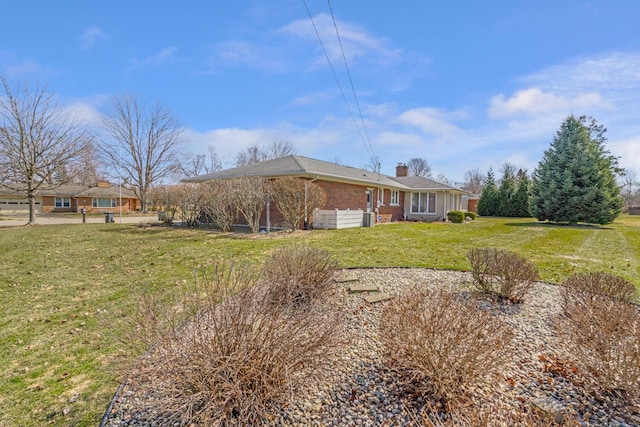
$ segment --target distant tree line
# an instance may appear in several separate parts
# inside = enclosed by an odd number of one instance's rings
[[[605,148],[605,128],[597,123],[595,119],[570,115],[563,122],[554,139],[530,179],[524,170],[517,170],[510,165],[503,166],[503,174],[498,186],[491,168],[487,175],[482,193],[478,203],[478,213],[483,216],[525,217],[532,216],[541,221],[571,224],[579,223],[606,224],[613,222],[622,211],[625,203],[633,202],[637,184],[634,171],[630,171],[622,185],[617,182],[616,177],[625,177],[624,170],[618,166],[618,158],[610,154]],[[625,191],[621,195],[621,188]]]
[[[512,165],[507,163],[502,167],[503,173],[498,186],[491,168],[487,174],[481,196],[478,202],[478,214],[482,216],[523,217],[530,217],[529,193],[531,184],[531,181],[525,169],[517,169]]]

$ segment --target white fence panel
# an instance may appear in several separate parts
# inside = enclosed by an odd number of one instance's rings
[[[337,229],[359,227],[363,227],[363,209],[353,210],[348,209],[342,210],[337,209],[331,210],[320,210],[318,209],[314,211],[313,222],[313,227],[320,229]]]

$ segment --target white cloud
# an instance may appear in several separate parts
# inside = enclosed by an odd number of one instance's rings
[[[305,106],[314,105],[327,100],[333,99],[334,97],[333,91],[321,91],[301,96],[296,98],[291,101],[290,105],[295,106]]]
[[[174,59],[179,49],[176,47],[168,47],[163,49],[148,57],[140,59],[134,59],[133,64],[134,68],[138,69],[148,67],[154,67],[163,65],[169,62]]]
[[[601,107],[605,105],[599,93],[594,92],[579,94],[573,97],[558,95],[544,91],[537,87],[518,91],[507,100],[502,93],[491,98],[489,110],[489,117],[495,119],[507,118],[522,115],[535,115],[559,112],[584,111],[592,107]]]
[[[225,168],[232,166],[237,154],[249,146],[254,144],[272,140],[274,135],[272,130],[268,129],[250,129],[228,128],[210,130],[205,132],[199,132],[189,128],[185,132],[185,138],[188,142],[190,148],[188,151],[195,153],[204,153],[211,146],[215,147],[216,152],[223,162]]]
[[[5,77],[21,79],[28,75],[37,75],[41,74],[47,70],[36,60],[30,58],[14,64],[8,64],[3,67],[3,73]]]
[[[554,91],[571,92],[589,92],[595,88],[602,92],[618,92],[630,89],[637,89],[640,84],[640,53],[634,52],[611,52],[604,54],[579,58],[569,62],[549,67],[521,78],[522,82]]]
[[[620,166],[626,168],[635,170],[640,173],[640,131],[637,136],[633,138],[621,140],[613,140],[608,142],[607,147],[613,155],[620,157]]]
[[[108,39],[108,35],[101,28],[97,26],[92,26],[88,28],[79,36],[75,39],[80,43],[80,47],[84,50],[87,50],[93,47],[99,41]]]
[[[412,126],[417,128],[426,134],[438,136],[446,138],[452,138],[458,136],[462,133],[462,129],[451,122],[456,120],[465,119],[468,115],[463,111],[447,112],[439,109],[428,107],[411,109],[399,115],[398,121],[403,124]]]
[[[374,37],[356,25],[337,20],[335,27],[333,20],[329,15],[322,13],[313,17],[313,25],[309,19],[296,20],[281,28],[280,32],[290,35],[297,39],[303,39],[317,45],[319,54],[315,63],[327,63],[318,40],[318,33],[327,54],[332,62],[343,61],[342,52],[343,50],[348,62],[361,58],[387,65],[398,61],[402,55],[401,50],[389,48],[387,39]],[[336,32],[336,26],[338,26],[339,40]]]
[[[241,40],[227,40],[215,44],[211,48],[212,52],[207,59],[207,72],[215,72],[224,67],[248,67],[271,72],[282,72],[289,69],[288,60],[285,52],[271,45],[267,42],[257,43]]]

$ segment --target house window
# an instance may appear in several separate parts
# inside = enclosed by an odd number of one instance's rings
[[[92,207],[97,208],[114,208],[117,206],[116,203],[116,199],[110,198],[92,198]]]
[[[394,190],[390,191],[390,204],[393,205],[399,205],[399,191],[392,191]]]
[[[450,196],[450,207],[449,205],[450,210],[458,210],[458,195],[452,194]]]
[[[411,213],[424,214],[435,214],[436,210],[436,193],[429,192],[427,193],[412,193],[411,198]]]
[[[55,200],[55,207],[60,208],[66,208],[70,207],[70,198],[66,197],[56,197]]]

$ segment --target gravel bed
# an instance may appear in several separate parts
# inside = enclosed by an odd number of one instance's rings
[[[346,270],[339,273],[357,281],[336,283],[336,291],[327,305],[329,310],[340,310],[344,318],[350,345],[328,361],[318,382],[306,382],[303,372],[295,383],[290,401],[276,411],[272,425],[285,426],[412,426],[425,425],[419,421],[424,402],[407,394],[403,389],[397,372],[386,363],[378,334],[378,327],[385,302],[370,304],[363,300],[363,294],[350,294],[347,290],[351,284],[379,286],[380,292],[397,295],[414,288],[445,287],[456,289],[465,288],[471,279],[470,273],[424,269],[387,268],[375,269]],[[554,336],[552,321],[559,312],[559,286],[538,282],[522,305],[501,305],[485,302],[513,327],[516,335],[513,344],[514,357],[491,388],[479,387],[473,390],[474,401],[485,404],[498,403],[518,411],[542,401],[551,413],[564,413],[583,426],[629,426],[640,425],[640,402],[626,403],[609,394],[590,391],[593,387],[585,387],[575,380],[569,380],[557,373],[567,367],[552,357],[558,354],[559,345]],[[167,424],[151,410],[141,410],[143,400],[146,408],[153,394],[140,387],[143,379],[123,383],[103,421],[103,426],[161,426]]]

